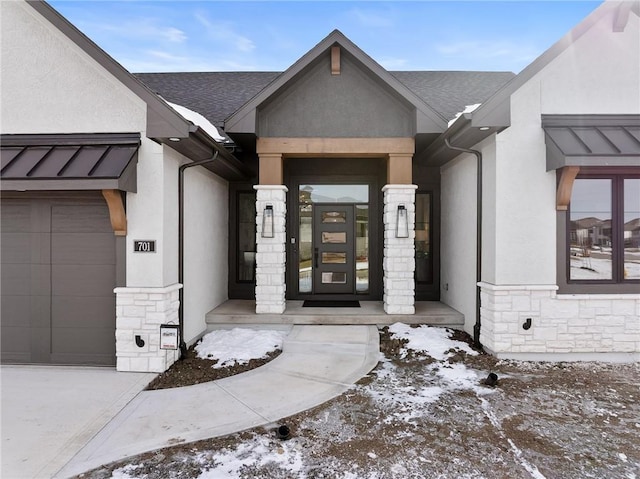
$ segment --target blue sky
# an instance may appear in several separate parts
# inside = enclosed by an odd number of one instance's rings
[[[389,70],[477,70],[518,72],[594,10],[602,2],[581,0],[563,1],[452,1],[227,1],[60,1],[51,0],[50,4],[131,72],[190,71],[283,71],[336,28],[340,30],[375,60]]]

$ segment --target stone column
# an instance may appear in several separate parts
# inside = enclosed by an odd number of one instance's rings
[[[285,225],[286,213],[286,198],[287,188],[282,185],[261,185],[254,186],[256,193],[256,241],[257,245],[256,260],[256,287],[255,291],[256,307],[256,314],[265,313],[280,314],[284,312],[286,307],[285,295],[286,235]],[[273,237],[262,237],[264,211],[269,205],[273,212]]]
[[[414,277],[415,265],[415,192],[418,186],[409,184],[388,184],[382,188],[384,196],[384,211],[383,215],[384,229],[384,257],[383,261],[384,281],[384,309],[387,314],[415,314],[415,281]],[[407,238],[396,238],[396,229],[398,209],[401,204],[406,209],[409,228],[409,234]]]
[[[181,351],[160,349],[160,324],[178,324],[179,289],[183,286],[177,283],[164,288],[144,287],[121,287],[115,288],[116,300],[116,369],[120,371],[143,372],[165,372],[178,358]],[[140,337],[139,344],[135,341],[136,335]]]

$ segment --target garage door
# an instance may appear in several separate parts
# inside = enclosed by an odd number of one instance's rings
[[[116,284],[116,244],[106,204],[103,199],[43,199],[39,198],[13,199],[2,198],[1,203],[1,306],[2,322],[1,349],[3,362],[25,363],[81,364],[115,365],[115,297],[113,290]]]

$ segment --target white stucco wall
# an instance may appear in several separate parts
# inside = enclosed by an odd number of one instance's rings
[[[157,144],[147,139],[142,140],[137,169],[137,193],[127,193],[127,221],[128,225],[127,244],[127,287],[165,287],[178,282],[177,244],[178,232],[178,168],[181,160],[180,155],[169,148]],[[133,253],[134,240],[156,240],[156,253]]]
[[[144,130],[146,123],[146,104],[118,81],[25,2],[12,0],[0,2],[1,13],[0,44],[0,132],[5,133],[38,133],[135,132]]]
[[[640,19],[632,12],[624,32],[612,32],[613,14],[608,14],[567,49],[511,95],[511,126],[496,136],[494,160],[485,163],[485,190],[494,181],[495,203],[491,212],[485,211],[485,242],[490,235],[495,238],[494,252],[485,250],[483,256],[493,255],[494,272],[485,260],[482,288],[482,328],[481,343],[498,357],[522,359],[638,361],[640,349],[640,302],[637,295],[612,294],[560,294],[556,282],[556,257],[558,249],[556,231],[556,173],[546,171],[546,146],[540,117],[545,114],[640,114]]]
[[[613,16],[608,15],[514,93],[511,98],[511,126],[496,137],[496,240],[495,277],[490,279],[493,284],[556,284],[556,217],[555,202],[556,180],[555,172],[546,172],[546,148],[540,115],[547,114],[640,114],[640,19],[632,13],[625,31],[617,33],[611,31]]]
[[[476,275],[476,177],[477,161],[475,155],[463,154],[450,162],[441,169],[441,301],[462,313],[465,318],[465,330],[472,335],[475,321]]]
[[[185,170],[185,211],[184,316],[184,328],[185,340],[188,344],[206,330],[205,314],[229,298],[228,297],[228,182],[201,167],[195,167]]]

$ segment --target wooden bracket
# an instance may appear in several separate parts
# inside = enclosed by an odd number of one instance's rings
[[[580,168],[577,166],[567,166],[562,168],[560,180],[557,187],[556,208],[559,211],[566,211],[570,202],[573,184],[575,179],[579,172]]]
[[[340,75],[341,71],[340,54],[340,46],[332,46],[331,49],[331,75]]]
[[[106,201],[109,209],[111,225],[116,236],[126,236],[127,232],[127,223],[126,214],[123,203],[121,193],[119,190],[112,189],[110,190],[102,190],[102,194]]]

